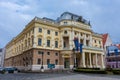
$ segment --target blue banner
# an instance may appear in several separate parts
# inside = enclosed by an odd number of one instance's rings
[[[74,38],[74,42],[76,51],[80,50],[79,49],[79,43],[78,38]]]
[[[83,44],[81,42],[80,44],[80,53],[82,53],[82,48]]]
[[[80,44],[78,38],[74,38],[75,50],[78,51],[80,50],[80,53],[82,53],[82,48],[83,44],[81,42]]]

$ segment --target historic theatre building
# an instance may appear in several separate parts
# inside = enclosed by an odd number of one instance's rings
[[[44,18],[40,18],[36,17],[26,25],[22,32],[19,34],[9,42],[6,46],[6,50],[5,61],[4,65],[7,66],[12,66],[16,67],[20,69],[27,70],[40,70],[42,66],[45,70],[48,70],[49,69],[49,65],[47,64],[51,64],[54,65],[53,69],[72,69],[75,64],[77,67],[96,68],[101,68],[101,69],[105,67],[104,65],[104,61],[103,57],[104,57],[102,42],[102,35],[93,32],[91,28],[90,22],[86,20],[81,16],[68,12],[64,12],[62,15],[55,20],[50,19],[45,17]],[[75,37],[77,37],[79,41],[79,43],[83,43],[82,52],[81,54],[80,51],[74,51],[73,49],[75,46],[73,41]],[[75,63],[74,61],[76,61],[76,65]]]

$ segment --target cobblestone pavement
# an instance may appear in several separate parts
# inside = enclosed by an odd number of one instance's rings
[[[101,74],[80,74],[69,72],[63,72],[59,73],[22,73],[8,74],[0,74],[0,80],[120,80],[120,76],[118,75],[109,75],[103,74],[105,75]]]

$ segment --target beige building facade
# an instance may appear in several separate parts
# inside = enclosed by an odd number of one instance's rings
[[[54,20],[46,18],[40,18],[36,17],[29,23],[26,26],[23,31],[19,34],[12,40],[6,45],[5,66],[14,66],[24,70],[40,70],[40,69],[43,64],[44,69],[46,70],[50,69],[48,68],[48,64],[54,64],[55,66],[54,70],[55,69],[72,69],[74,65],[74,60],[76,60],[76,63],[77,67],[102,68],[104,68],[104,62],[103,55],[104,57],[102,42],[102,35],[98,34],[93,32],[91,28],[90,22],[89,22],[81,17],[83,16],[79,16],[68,12],[64,12],[57,20]],[[80,43],[83,43],[83,52],[81,53],[78,51],[73,52],[72,50],[75,46],[74,45],[74,41],[73,41],[76,36],[78,38]]]

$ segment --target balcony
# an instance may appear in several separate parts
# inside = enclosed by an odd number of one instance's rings
[[[88,46],[83,46],[83,48],[88,49],[101,51],[104,49],[101,48],[94,47]]]
[[[65,48],[62,49],[64,50],[70,50],[70,48],[69,47],[65,47]]]

